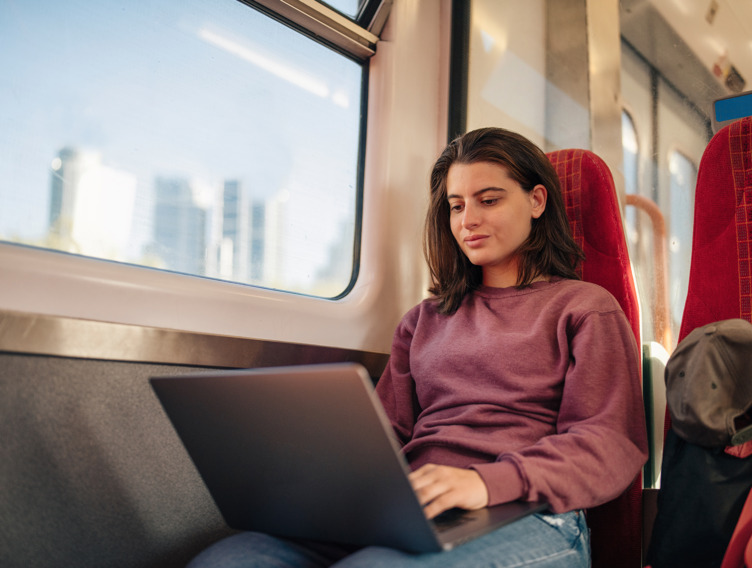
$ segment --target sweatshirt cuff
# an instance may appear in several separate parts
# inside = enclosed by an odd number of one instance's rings
[[[491,463],[479,464],[471,466],[481,477],[487,488],[489,496],[488,506],[492,506],[521,499],[526,495],[526,485],[520,474],[518,468],[511,461],[503,461]]]

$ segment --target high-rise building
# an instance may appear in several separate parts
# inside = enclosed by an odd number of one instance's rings
[[[60,150],[57,157],[53,160],[50,190],[51,192],[49,218],[49,230],[50,234],[60,238],[63,243],[72,241],[72,234],[74,222],[74,213],[79,196],[80,183],[85,174],[100,165],[101,159],[98,153],[80,150],[76,148],[67,147]]]
[[[195,189],[188,180],[181,178],[160,178],[155,179],[154,244],[152,250],[162,261],[164,268],[182,273],[202,275],[206,274],[207,234],[207,209],[198,202]]]
[[[220,267],[222,267],[221,278],[244,281],[248,278],[250,255],[250,214],[247,197],[242,184],[237,180],[227,180],[224,184],[222,202],[222,239]]]
[[[61,150],[52,165],[51,194],[49,216],[49,234],[54,248],[88,256],[106,258],[114,260],[127,260],[128,248],[132,235],[133,215],[137,183],[135,175],[104,165],[98,152],[88,151],[68,147]]]
[[[219,250],[219,270],[221,278],[246,283],[262,283],[264,275],[265,239],[265,205],[261,202],[253,201],[246,187],[238,180],[228,180],[224,182],[222,198],[222,240]]]
[[[250,259],[251,263],[250,270],[250,282],[255,283],[262,283],[265,277],[266,237],[266,205],[262,202],[258,201],[251,204],[251,238]]]

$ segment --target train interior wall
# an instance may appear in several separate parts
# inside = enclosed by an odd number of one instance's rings
[[[202,482],[147,382],[150,375],[185,372],[195,369],[190,367],[3,353],[0,357],[0,430],[14,433],[0,445],[0,460],[6,465],[0,505],[0,563],[4,566],[184,566],[193,554],[228,531]]]
[[[231,534],[148,383],[150,376],[198,371],[208,367],[75,358],[7,352],[0,354],[0,431],[13,433],[0,444],[0,459],[4,472],[0,495],[0,565],[9,568],[57,566],[179,567],[217,538]],[[280,357],[305,362],[342,359],[343,354],[315,347]],[[361,356],[352,352],[344,357],[364,363],[375,378],[386,363],[386,355]],[[275,363],[266,355],[258,358],[260,365]]]

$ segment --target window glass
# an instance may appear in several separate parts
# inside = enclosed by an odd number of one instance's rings
[[[626,194],[638,194],[638,162],[639,152],[638,141],[634,123],[630,115],[626,111],[622,111],[622,135],[623,157],[623,169]],[[627,207],[625,218],[626,231],[629,242],[633,245],[637,243],[638,239],[637,216],[637,210],[633,207]]]
[[[354,20],[357,16],[360,8],[364,1],[365,0],[326,0],[324,3],[328,5],[343,14]]]
[[[363,66],[235,0],[152,0],[147,3],[71,0],[64,3],[14,2],[0,6],[0,149],[0,240],[54,249],[77,254],[332,298],[346,290],[354,272],[362,111]]]
[[[655,239],[661,237],[655,233],[658,220],[654,218],[655,210],[642,201],[646,189],[640,177],[640,164],[643,154],[634,119],[630,113],[623,109],[622,114],[622,135],[624,184],[626,195],[626,204],[624,212],[624,225],[635,284],[645,309],[641,310],[642,327],[641,332],[643,342],[662,341],[666,335],[664,311],[658,308],[662,301],[664,289],[659,283],[664,281],[662,271],[664,262],[662,258],[656,258]]]
[[[687,294],[692,241],[694,193],[697,175],[697,169],[694,163],[683,154],[674,150],[669,157],[670,187],[670,221],[668,242],[669,248],[669,264],[671,311],[671,315],[677,327],[681,321],[685,298]]]

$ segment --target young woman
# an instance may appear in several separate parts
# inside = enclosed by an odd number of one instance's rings
[[[575,270],[583,255],[571,236],[556,173],[543,152],[524,137],[502,129],[488,128],[468,133],[449,144],[435,164],[431,178],[431,201],[426,220],[424,246],[432,278],[431,296],[406,314],[395,333],[389,362],[376,389],[413,470],[411,482],[429,518],[454,507],[476,509],[515,500],[545,500],[551,505],[548,513],[531,516],[445,553],[417,555],[372,546],[358,550],[282,540],[248,532],[222,541],[196,558],[196,566],[316,566],[361,567],[488,566],[583,567],[590,566],[589,537],[582,510],[614,499],[628,487],[648,457],[639,375],[639,353],[629,324],[615,299],[601,287],[578,280]]]

